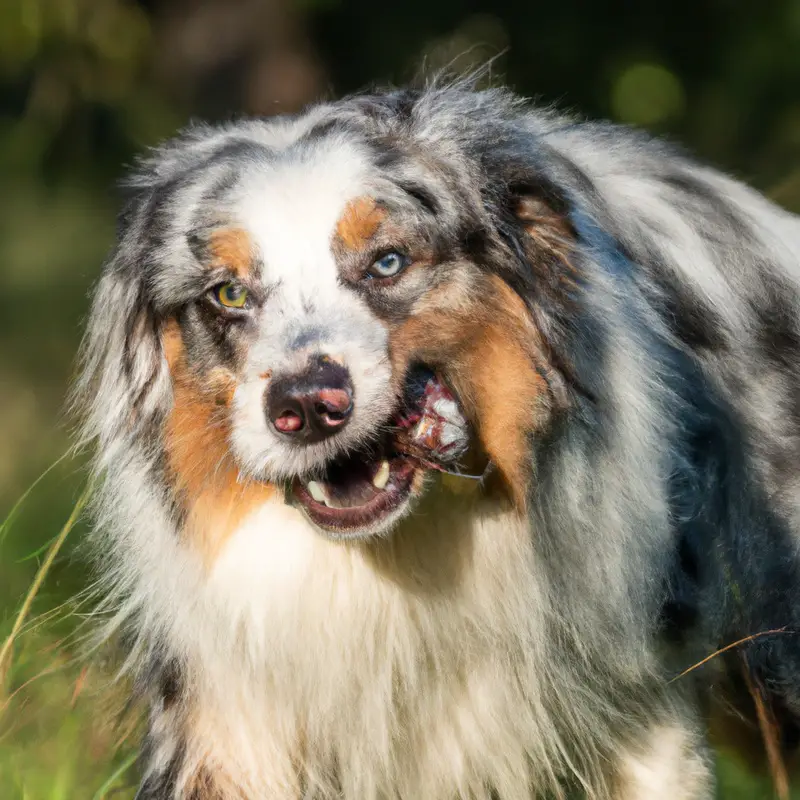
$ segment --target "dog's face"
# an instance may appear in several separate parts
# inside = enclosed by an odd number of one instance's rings
[[[329,125],[291,137],[289,125],[264,126],[260,141],[225,141],[199,163],[191,162],[155,193],[148,182],[129,217],[119,250],[139,273],[137,307],[125,344],[154,329],[172,390],[158,438],[168,481],[197,526],[226,506],[225,519],[235,518],[268,493],[283,492],[323,531],[343,538],[388,532],[431,483],[424,476],[436,468],[470,469],[490,461],[510,499],[523,504],[528,480],[528,436],[542,423],[553,403],[553,369],[530,311],[504,274],[514,249],[500,233],[501,225],[514,225],[540,263],[562,258],[567,226],[547,204],[533,197],[505,197],[507,220],[486,207],[486,187],[473,185],[467,161],[455,167],[412,140],[391,144]],[[178,162],[192,142],[175,145],[169,154]],[[125,271],[110,269],[103,280],[121,279]],[[133,367],[147,360],[131,346]],[[151,377],[140,392],[145,396],[157,381]]]

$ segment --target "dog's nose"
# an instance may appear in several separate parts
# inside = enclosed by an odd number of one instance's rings
[[[266,411],[271,424],[278,432],[306,443],[317,442],[334,434],[346,425],[353,411],[353,389],[348,370],[340,364],[325,356],[316,356],[310,360],[309,366],[304,372],[279,378],[269,385],[266,396]]]

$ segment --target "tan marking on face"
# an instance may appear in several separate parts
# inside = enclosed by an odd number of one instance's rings
[[[339,354],[328,354],[322,356],[320,360],[324,363],[333,363],[337,364],[341,366],[346,366],[344,357]]]
[[[165,329],[162,340],[172,379],[173,389],[173,405],[165,426],[165,448],[169,470],[176,496],[187,514],[183,534],[201,554],[206,564],[211,565],[225,542],[250,512],[274,495],[276,488],[271,484],[248,481],[240,482],[238,470],[229,449],[229,408],[236,386],[235,375],[219,367],[201,377],[192,374],[187,366],[179,326],[172,321]]]
[[[170,319],[164,327],[161,339],[162,349],[164,353],[170,372],[174,370],[183,355],[183,343],[179,325],[175,319]]]
[[[429,296],[425,311],[404,322],[392,334],[391,342],[394,373],[402,377],[408,364],[418,360],[435,367],[458,395],[466,413],[476,427],[483,446],[500,473],[515,502],[524,507],[530,473],[528,435],[540,426],[547,414],[549,397],[546,382],[535,366],[544,362],[539,337],[520,298],[499,277],[491,276],[484,279],[471,304],[461,306],[456,312],[446,300],[447,285],[434,291],[443,295],[441,304],[447,311],[436,310],[435,297]]]
[[[375,233],[386,215],[385,211],[377,205],[373,199],[368,197],[360,197],[349,202],[336,227],[336,234],[342,243],[349,249],[362,249],[366,243]]]
[[[243,280],[250,273],[253,263],[253,249],[251,240],[247,232],[239,228],[223,228],[212,233],[209,243],[209,249],[212,256],[212,266],[227,268]]]

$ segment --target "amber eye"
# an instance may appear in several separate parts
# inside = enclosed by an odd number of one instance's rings
[[[227,282],[219,285],[213,291],[214,296],[217,301],[221,305],[228,308],[235,308],[239,309],[244,307],[246,303],[248,294],[247,290],[239,284],[231,282]]]

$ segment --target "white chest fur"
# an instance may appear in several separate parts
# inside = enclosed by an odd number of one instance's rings
[[[205,588],[205,632],[192,649],[198,702],[190,726],[198,761],[205,760],[252,796],[333,798],[453,798],[454,789],[469,797],[488,798],[491,786],[505,798],[529,797],[532,763],[548,763],[545,738],[541,736],[535,673],[538,601],[528,531],[515,514],[442,490],[391,539],[351,544],[328,541],[312,530],[298,511],[272,501],[251,515],[222,551]]]

